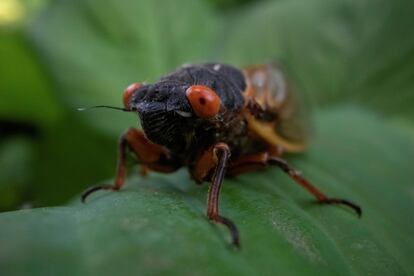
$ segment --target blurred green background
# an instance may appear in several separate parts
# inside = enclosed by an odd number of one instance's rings
[[[414,3],[410,0],[276,0],[272,1],[226,0],[71,0],[0,0],[0,211],[26,210],[0,214],[0,267],[10,275],[103,274],[139,272],[143,274],[214,275],[226,273],[245,275],[256,273],[272,276],[277,270],[283,274],[408,275],[414,273],[414,267],[410,259],[414,254],[414,186],[413,181],[414,133]],[[261,172],[225,182],[223,212],[238,221],[245,246],[242,253],[234,253],[223,246],[227,240],[227,230],[215,231],[203,218],[206,187],[193,187],[184,170],[171,176],[153,175],[147,181],[133,176],[127,192],[96,199],[87,207],[77,204],[79,192],[93,184],[111,181],[115,171],[118,135],[127,128],[138,124],[138,118],[130,114],[109,110],[77,111],[78,107],[102,104],[121,106],[123,89],[132,82],[151,82],[183,63],[218,61],[240,66],[279,60],[284,64],[295,86],[309,102],[313,113],[315,133],[309,152],[290,160],[329,193],[350,198],[361,204],[365,212],[361,221],[340,208],[321,209],[310,205],[309,197],[276,170]],[[30,208],[60,205],[68,207],[31,209]],[[45,258],[52,258],[54,265],[45,266]],[[106,265],[109,260],[118,262],[114,267]]]

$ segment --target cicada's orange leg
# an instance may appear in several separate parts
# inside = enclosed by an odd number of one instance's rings
[[[283,159],[277,156],[273,156],[266,152],[265,152],[243,156],[234,162],[229,166],[228,175],[237,175],[244,172],[256,170],[256,169],[265,167],[268,165],[275,165],[277,166],[299,184],[303,187],[315,197],[319,203],[326,204],[341,204],[347,206],[351,208],[360,216],[362,215],[362,211],[361,207],[356,204],[344,199],[335,198],[331,198],[327,196],[318,189],[306,179],[302,176],[300,172],[295,169],[290,165]]]
[[[237,247],[240,247],[239,232],[235,224],[229,219],[220,215],[219,212],[219,197],[221,185],[226,172],[227,163],[230,157],[230,151],[228,146],[222,142],[214,145],[201,155],[197,163],[192,171],[193,178],[198,182],[208,179],[213,171],[211,178],[211,184],[209,188],[208,197],[207,216],[211,221],[225,225],[230,231],[232,238],[232,244]]]
[[[125,181],[126,173],[126,161],[128,148],[137,156],[139,162],[143,167],[142,174],[144,174],[147,169],[165,173],[172,172],[178,169],[178,165],[170,159],[168,151],[163,147],[153,143],[147,139],[142,131],[131,128],[123,134],[121,136],[119,140],[119,152],[115,183],[111,185],[106,184],[93,186],[85,190],[82,194],[81,198],[82,202],[92,193],[99,190],[111,190],[116,191],[121,189]]]

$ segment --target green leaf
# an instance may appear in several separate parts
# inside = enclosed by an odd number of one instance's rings
[[[270,59],[281,59],[288,68],[297,85],[324,106],[336,103],[350,102],[360,104],[391,116],[403,116],[413,121],[414,115],[412,105],[414,98],[414,37],[410,26],[414,12],[413,2],[409,0],[390,1],[380,0],[371,1],[345,0],[325,1],[321,0],[311,1],[270,1],[248,8],[228,19],[221,43],[221,51],[218,55],[219,59],[235,64],[244,64],[266,62]]]
[[[141,0],[143,1],[114,0],[90,1],[54,1],[51,6],[32,28],[32,36],[42,53],[59,85],[59,93],[68,105],[73,108],[103,104],[117,106],[122,104],[122,92],[130,83],[152,81],[179,64],[205,59],[205,54],[211,47],[215,22],[210,10],[202,1],[189,0],[165,1]],[[92,127],[97,127],[115,136],[128,127],[136,124],[136,117],[127,117],[119,112],[112,112],[110,116],[102,116],[102,110],[84,114],[84,118],[90,121]]]
[[[46,274],[124,275],[132,273],[143,275],[164,274],[183,275],[252,274],[267,275],[278,273],[285,275],[345,275],[354,274],[393,275],[412,274],[414,270],[411,260],[414,248],[412,210],[414,203],[412,180],[414,176],[409,164],[414,154],[414,135],[391,122],[385,123],[376,116],[354,108],[346,107],[319,113],[317,117],[319,136],[305,156],[291,161],[323,190],[331,195],[349,198],[361,204],[365,212],[361,220],[347,208],[316,205],[308,194],[278,170],[274,168],[225,181],[221,198],[221,212],[236,221],[241,233],[242,247],[240,251],[228,249],[229,235],[227,229],[209,224],[204,215],[207,186],[195,186],[184,171],[169,175],[151,174],[148,178],[132,177],[126,188],[119,193],[103,192],[92,196],[86,204],[75,203],[71,206],[18,211],[0,215],[0,266],[7,275],[26,273],[42,275]],[[345,131],[351,125],[355,132]]]
[[[0,30],[0,89],[1,93],[0,110],[0,116],[2,119],[23,121],[29,123],[40,126],[50,125],[57,121],[59,114],[57,101],[52,93],[49,81],[42,67],[39,63],[31,48],[27,44],[26,40],[19,31],[13,33]]]
[[[33,175],[34,147],[33,142],[26,138],[22,137],[12,137],[14,138],[3,139],[0,143],[0,168],[7,168],[7,170],[2,170],[0,173],[0,211],[11,210],[18,208],[20,203],[28,203],[24,201],[30,200],[29,195],[33,187],[28,186],[29,180]]]

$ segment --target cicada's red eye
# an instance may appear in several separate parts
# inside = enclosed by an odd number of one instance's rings
[[[123,96],[123,103],[125,108],[129,108],[129,104],[131,96],[132,96],[133,92],[140,88],[142,85],[139,83],[134,83],[130,85],[125,89]]]
[[[206,86],[202,85],[194,85],[189,87],[186,91],[186,95],[196,115],[202,118],[206,119],[211,118],[218,114],[221,105],[221,101],[219,97],[213,90]]]

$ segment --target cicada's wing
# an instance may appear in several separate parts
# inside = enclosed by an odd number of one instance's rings
[[[302,102],[303,98],[296,94],[281,67],[275,64],[267,64],[248,67],[243,70],[247,83],[247,88],[245,92],[246,101],[252,100],[259,104],[263,111],[261,116],[256,116],[253,121],[248,122],[254,130],[268,142],[273,145],[282,146],[286,151],[299,152],[305,148],[308,140],[310,126],[305,106]]]

